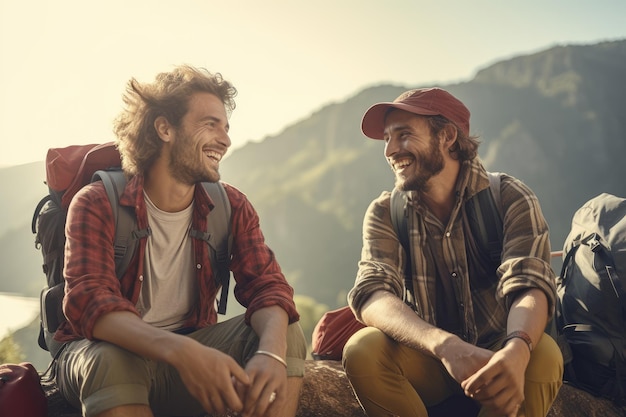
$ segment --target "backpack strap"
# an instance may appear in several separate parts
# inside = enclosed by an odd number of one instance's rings
[[[490,183],[490,187],[481,191],[471,198],[466,203],[466,210],[473,235],[478,237],[477,241],[482,252],[488,255],[492,265],[496,268],[500,265],[503,242],[503,227],[501,195],[501,174],[488,172]]]
[[[490,188],[496,208],[502,217],[503,210],[501,198],[501,172],[487,172],[490,182]]]
[[[210,251],[211,266],[214,273],[217,287],[221,287],[221,293],[218,305],[218,313],[223,315],[226,311],[230,279],[230,257],[232,246],[232,236],[230,232],[231,208],[230,202],[222,183],[218,182],[214,183],[204,182],[202,184],[209,195],[214,204],[207,220],[207,228],[206,232],[202,232],[195,230],[190,231],[190,236],[204,241],[208,244]]]
[[[407,211],[408,200],[407,193],[399,190],[395,186],[391,193],[390,204],[390,212],[392,224],[405,253],[404,282],[405,291],[404,302],[415,310],[416,306],[414,295],[412,277],[412,266],[409,235],[408,228],[408,209]]]
[[[37,205],[35,209],[31,223],[31,230],[33,234],[37,234],[37,222],[40,214],[43,208],[46,204],[47,202],[52,200],[52,196],[50,194],[46,194],[40,201]]]
[[[111,204],[115,225],[115,231],[114,250],[116,270],[116,275],[120,280],[127,269],[138,246],[139,240],[150,235],[151,233],[149,228],[142,230],[137,230],[136,218],[132,208],[121,206],[119,200],[120,196],[123,192],[127,182],[125,175],[119,168],[112,170],[99,170],[94,173],[92,177],[92,182],[99,180],[103,182],[107,195]]]

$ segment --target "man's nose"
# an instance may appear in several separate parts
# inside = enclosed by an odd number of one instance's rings
[[[399,142],[392,137],[386,139],[384,152],[386,157],[388,158],[392,156],[398,152],[399,148]]]
[[[226,129],[223,129],[220,135],[219,136],[218,140],[220,144],[228,148],[230,147],[232,143],[228,132]]]

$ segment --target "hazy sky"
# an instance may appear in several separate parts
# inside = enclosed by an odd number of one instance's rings
[[[231,137],[234,147],[275,134],[330,102],[346,99],[366,87],[384,82],[411,86],[471,80],[476,71],[498,60],[542,50],[558,44],[587,43],[626,38],[626,0],[527,0],[523,1],[449,0],[313,0],[309,1],[265,0],[228,1],[166,0],[0,0],[0,131],[2,147],[0,166],[19,164],[44,159],[48,148],[80,143],[99,143],[112,140],[111,123],[121,108],[121,95],[130,76],[148,82],[155,74],[183,63],[205,67],[232,81],[238,89],[237,107],[231,119]]]

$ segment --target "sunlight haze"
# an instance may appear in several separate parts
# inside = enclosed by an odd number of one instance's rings
[[[496,61],[545,49],[557,45],[623,39],[626,35],[626,1],[575,1],[570,0],[509,2],[489,1],[424,1],[320,0],[307,2],[282,0],[217,2],[205,0],[126,0],[92,1],[0,0],[0,121],[3,149],[0,155],[0,167],[44,160],[47,148],[112,140],[111,123],[121,108],[121,96],[130,77],[150,82],[155,74],[185,63],[222,73],[238,89],[237,106],[230,120],[233,148],[277,133],[331,102],[344,100],[368,86],[390,83],[408,86],[444,84],[471,80],[476,71]]]

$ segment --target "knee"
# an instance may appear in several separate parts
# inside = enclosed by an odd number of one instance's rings
[[[347,373],[370,368],[370,363],[378,360],[377,358],[384,353],[390,340],[383,332],[376,328],[371,327],[367,327],[356,332],[346,343],[343,350],[343,366]]]
[[[526,375],[527,379],[539,382],[554,382],[561,381],[563,374],[563,359],[562,354],[557,344],[551,336],[544,334],[533,351],[527,368]]]
[[[82,407],[85,415],[92,415],[121,405],[132,404],[148,404],[148,395],[151,379],[153,362],[107,342],[91,342],[83,340],[72,343],[68,346],[59,359],[57,381],[59,389],[64,397],[76,407]]]
[[[295,358],[304,360],[306,358],[307,350],[307,343],[303,331],[299,322],[295,322],[288,326],[287,335],[287,356],[291,358]]]
[[[88,371],[88,374],[102,374],[104,370],[109,370],[106,375],[112,374],[127,375],[146,375],[148,372],[148,365],[147,360],[127,350],[110,343],[104,342],[95,342],[92,353],[86,357],[85,367]],[[123,370],[123,372],[112,372],[115,370]]]
[[[305,372],[305,362],[307,351],[307,343],[300,324],[297,322],[288,326],[287,335],[287,353],[286,357],[287,367],[287,373],[288,377],[303,377]]]

